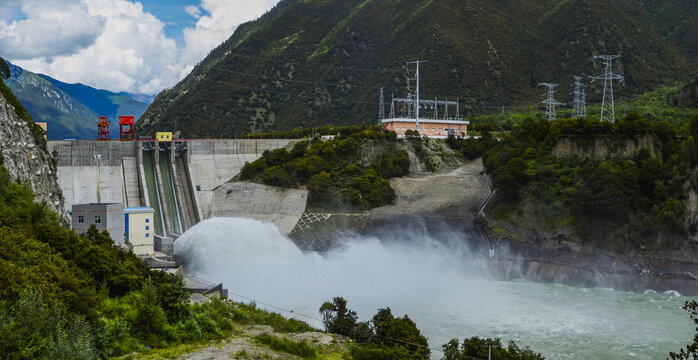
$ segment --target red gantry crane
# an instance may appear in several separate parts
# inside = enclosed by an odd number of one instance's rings
[[[103,116],[99,116],[98,129],[98,136],[97,140],[100,141],[110,141],[110,122],[107,117]]]
[[[120,141],[132,141],[134,138],[134,129],[133,129],[135,122],[135,116],[119,116],[120,134]]]

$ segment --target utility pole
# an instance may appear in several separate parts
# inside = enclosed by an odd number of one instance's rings
[[[558,86],[558,84],[546,83],[541,83],[537,86],[542,86],[547,88],[547,99],[540,103],[546,104],[546,119],[549,121],[556,121],[556,106],[562,104],[554,99],[555,92],[554,88]]]
[[[593,81],[598,80],[604,80],[604,88],[602,106],[600,118],[600,122],[608,121],[615,124],[614,92],[613,85],[613,81],[616,80],[624,82],[624,77],[613,72],[613,60],[621,57],[618,55],[601,55],[599,56],[594,56],[595,60],[604,60],[605,71],[604,74],[593,78]]]
[[[574,85],[575,89],[573,93],[573,111],[572,118],[586,118],[586,100],[585,89],[583,89],[583,85],[580,83],[583,77],[574,75],[575,81]]]
[[[379,112],[379,122],[380,124],[385,117],[384,110],[384,88],[381,87],[380,89],[380,93]]]
[[[408,76],[408,81],[416,81],[415,107],[416,131],[419,132],[419,121],[420,99],[420,64],[428,62],[429,61],[424,60],[422,61],[415,61],[406,63],[406,68]],[[411,73],[410,70],[410,65],[416,65],[416,69],[413,76]]]
[[[394,97],[394,93],[392,93],[391,98],[391,104],[390,115],[389,115],[391,119],[394,119],[395,117],[395,109],[394,105],[395,105]]]

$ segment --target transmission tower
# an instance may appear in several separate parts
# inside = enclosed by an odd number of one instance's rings
[[[573,111],[572,118],[586,118],[586,97],[585,90],[582,85],[581,81],[583,77],[574,75],[575,81],[574,85],[575,89],[573,93]]]
[[[380,93],[379,112],[379,124],[383,120],[385,119],[384,98],[384,88],[380,88]]]
[[[419,132],[419,121],[420,99],[420,64],[428,62],[429,61],[415,61],[411,62],[406,62],[406,68],[407,72],[409,81],[416,81],[416,92],[414,98],[414,104],[416,124],[416,131]],[[410,66],[415,64],[416,68],[413,75],[410,70]]]
[[[391,106],[390,113],[389,115],[391,119],[394,119],[395,117],[395,103],[394,98],[395,100],[394,93],[392,93],[391,96]]]
[[[541,83],[537,86],[542,86],[547,88],[547,95],[546,100],[543,101],[542,104],[546,104],[546,119],[549,121],[556,121],[556,106],[562,104],[554,99],[555,92],[554,88],[558,86],[558,84],[546,83]]]
[[[601,122],[608,121],[615,124],[614,94],[613,83],[614,80],[618,80],[624,83],[624,76],[613,73],[613,60],[619,58],[621,55],[603,55],[594,57],[595,60],[604,60],[605,74],[593,78],[593,81],[598,80],[604,80],[604,88],[602,106],[600,120]]]

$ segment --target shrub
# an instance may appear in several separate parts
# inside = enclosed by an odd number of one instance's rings
[[[285,352],[306,359],[315,359],[317,356],[316,350],[305,342],[296,342],[283,338],[276,337],[266,334],[262,334],[255,337],[255,339],[261,343],[266,345],[275,350]]]

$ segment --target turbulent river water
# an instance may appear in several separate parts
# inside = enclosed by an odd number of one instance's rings
[[[343,239],[344,246],[323,254],[301,252],[292,241],[281,234],[274,225],[246,219],[211,219],[198,224],[182,236],[175,245],[175,253],[187,259],[188,274],[225,284],[234,300],[243,301],[238,295],[294,311],[294,316],[321,329],[320,322],[301,317],[306,314],[317,318],[320,304],[336,296],[343,296],[363,321],[370,319],[378,308],[389,307],[396,316],[409,315],[428,339],[431,347],[438,349],[451,338],[482,337],[498,337],[505,341],[513,340],[544,354],[547,359],[661,359],[691,342],[694,332],[691,320],[681,307],[689,298],[671,292],[660,294],[650,291],[640,294],[601,289],[584,289],[552,284],[540,284],[522,281],[505,282],[493,280],[487,273],[486,258],[471,253],[467,237],[458,231],[435,239],[425,233],[395,232],[381,238],[353,235]],[[432,359],[440,359],[442,353],[432,350]]]

